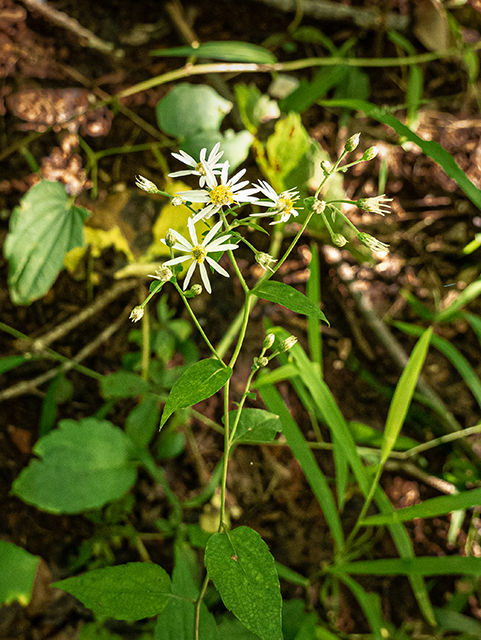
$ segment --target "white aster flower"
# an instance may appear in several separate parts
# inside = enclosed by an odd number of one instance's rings
[[[163,266],[170,266],[184,262],[191,259],[192,263],[189,268],[185,277],[183,286],[184,292],[188,286],[196,266],[198,265],[203,283],[207,291],[211,294],[211,287],[207,271],[204,262],[205,261],[216,271],[225,277],[229,277],[229,273],[214,260],[208,256],[208,253],[228,250],[238,248],[237,244],[226,242],[231,238],[229,234],[223,235],[213,240],[222,225],[222,220],[215,224],[205,237],[202,242],[198,242],[193,218],[189,218],[187,223],[192,243],[188,241],[179,233],[172,229],[168,230],[173,234],[176,239],[176,243],[171,247],[175,250],[183,251],[186,255],[172,259],[163,263]]]
[[[203,148],[200,152],[200,160],[196,161],[193,157],[181,150],[177,153],[172,153],[173,156],[181,162],[193,168],[193,169],[177,171],[167,175],[174,178],[190,175],[200,176],[198,185],[202,188],[206,183],[206,179],[207,175],[220,175],[224,163],[218,163],[224,152],[222,151],[219,152],[220,143],[217,143],[212,150],[206,161],[207,148]]]
[[[217,184],[217,180],[215,176],[208,174],[206,176],[207,189],[195,190],[180,192],[177,195],[193,203],[204,203],[207,205],[197,213],[193,219],[196,222],[202,219],[207,219],[219,211],[222,207],[247,202],[257,202],[257,198],[251,195],[258,192],[258,187],[247,189],[243,188],[250,183],[246,181],[239,182],[240,178],[245,174],[246,168],[240,171],[228,180],[228,171],[229,167],[228,163],[223,163],[220,179],[220,184]]]
[[[279,194],[266,182],[261,180],[259,183],[259,189],[266,197],[268,201],[263,201],[259,200],[256,204],[274,209],[273,211],[257,214],[253,214],[253,217],[263,217],[279,215],[282,217],[278,220],[270,223],[272,225],[288,221],[291,216],[296,217],[300,214],[294,207],[294,203],[299,197],[299,192],[295,189],[290,189]]]

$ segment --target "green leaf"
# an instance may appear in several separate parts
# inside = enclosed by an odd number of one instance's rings
[[[138,375],[130,371],[122,370],[105,376],[100,381],[102,394],[105,399],[117,399],[134,397],[139,396],[149,391],[150,386],[149,383]]]
[[[219,142],[220,144],[219,151],[223,151],[222,162],[228,161],[230,165],[229,171],[234,171],[247,157],[254,138],[252,134],[246,130],[235,133],[233,130],[228,130],[222,133],[217,130],[204,130],[184,139],[181,145],[181,149],[193,157],[198,158],[202,148],[206,148],[208,152]]]
[[[193,136],[201,131],[212,130],[218,130],[223,119],[232,108],[232,103],[224,99],[213,89],[206,85],[196,85],[188,83],[179,83],[157,104],[156,111],[158,125],[164,132],[177,138],[182,139]]]
[[[265,118],[269,119],[280,112],[276,101],[270,99],[268,95],[262,93],[254,84],[248,85],[241,83],[237,83],[234,87],[236,100],[239,110],[240,116],[245,127],[249,132],[255,135],[259,127]]]
[[[274,64],[276,60],[275,56],[268,50],[260,46],[239,41],[212,41],[195,47],[185,46],[168,49],[152,50],[149,55],[168,57],[197,57],[228,61],[239,62],[263,64]]]
[[[355,596],[368,620],[375,640],[382,640],[386,637],[382,634],[383,626],[379,594],[366,592],[360,584],[344,573],[340,573],[339,576],[341,580],[345,583]]]
[[[438,575],[443,576],[453,574],[481,576],[481,558],[474,557],[448,556],[441,557],[420,557],[363,561],[341,564],[328,569],[331,573],[336,574],[346,573],[353,574],[392,575]]]
[[[84,244],[83,232],[84,222],[89,214],[86,209],[72,206],[64,186],[57,182],[42,181],[29,190],[21,200],[20,206],[15,208],[12,214],[9,233],[5,241],[4,252],[9,264],[9,284],[12,301],[16,304],[26,305],[43,296],[49,290],[63,266],[66,253],[74,248]]]
[[[260,409],[251,408],[242,410],[236,430],[232,437],[232,443],[256,442],[267,443],[271,442],[275,437],[276,433],[282,431],[282,424],[277,415],[273,413]],[[233,425],[235,419],[238,411],[233,411],[229,413],[229,424]]]
[[[334,106],[345,107],[360,111],[364,113],[368,116],[391,127],[401,136],[418,145],[424,154],[430,157],[442,166],[447,175],[454,180],[478,209],[481,209],[481,190],[476,187],[467,176],[465,172],[461,169],[454,159],[441,145],[434,141],[430,140],[424,140],[396,118],[385,110],[371,103],[362,100],[354,99],[348,99],[346,100],[333,100],[323,101],[321,104],[328,106]]]
[[[0,359],[0,374],[3,374],[15,368],[28,361],[32,361],[36,358],[26,355],[12,355]]]
[[[446,514],[463,509],[468,509],[481,504],[481,488],[477,488],[472,490],[446,496],[442,496],[423,501],[422,503],[394,511],[390,514],[379,514],[365,518],[362,522],[363,526],[368,526],[388,524],[395,522],[404,522],[418,517],[423,518],[430,518]]]
[[[208,542],[205,553],[205,565],[209,576],[213,581],[220,594],[225,605],[247,628],[255,633],[263,640],[282,640],[281,617],[282,601],[278,577],[273,558],[267,546],[258,533],[247,527],[238,527],[232,531],[212,535]]]
[[[136,445],[140,447],[146,447],[149,443],[159,423],[160,412],[159,408],[158,399],[151,397],[146,397],[131,411],[127,418],[125,426],[125,432]]]
[[[302,113],[318,99],[325,95],[331,89],[339,84],[347,74],[348,66],[337,66],[322,68],[317,71],[312,81],[301,80],[298,88],[278,103],[280,108],[284,113],[293,112]]]
[[[2,568],[0,572],[0,604],[9,604],[17,600],[23,606],[27,606],[30,601],[32,592],[33,584],[37,568],[40,558],[29,553],[23,549],[10,542],[0,540],[0,565]]]
[[[168,602],[171,592],[169,576],[164,569],[157,565],[150,563],[128,563],[128,564],[94,570],[81,575],[56,582],[52,586],[59,588],[73,595],[78,599],[97,616],[103,618],[110,617],[120,620],[133,621],[156,615],[162,611]]]
[[[179,598],[171,598],[159,617],[155,629],[155,640],[193,640],[194,634],[195,607],[194,602],[199,594],[199,590],[193,577],[191,567],[196,566],[196,558],[191,549],[186,543],[176,542],[174,549],[175,557],[175,564],[172,576],[172,593]],[[199,624],[199,638],[209,640],[220,640],[220,635],[214,617],[203,602],[200,609]]]
[[[424,332],[424,333],[414,348],[408,362],[405,367],[398,383],[390,405],[385,427],[383,440],[381,448],[381,466],[385,463],[392,451],[396,443],[406,416],[429,346],[430,341],[432,334],[432,326]]]
[[[461,309],[481,294],[481,279],[478,280],[473,282],[466,287],[449,306],[435,316],[435,321],[440,322],[448,322],[452,320]]]
[[[213,395],[222,388],[232,375],[232,369],[226,366],[218,360],[210,359],[204,359],[190,366],[175,383],[167,399],[162,416],[160,427],[161,428],[173,412],[178,409],[192,406],[197,403]]]
[[[297,313],[309,316],[313,316],[324,320],[328,325],[329,323],[323,312],[307,297],[292,287],[283,283],[269,280],[261,283],[256,287],[252,291],[256,296],[282,305]]]
[[[59,428],[42,437],[34,446],[33,452],[43,460],[34,459],[13,483],[13,493],[26,502],[51,513],[77,513],[89,509],[100,508],[108,502],[116,500],[132,487],[135,482],[137,473],[131,461],[132,455],[132,444],[128,437],[118,428],[108,421],[101,421],[90,417],[79,422],[69,419],[60,421]]]

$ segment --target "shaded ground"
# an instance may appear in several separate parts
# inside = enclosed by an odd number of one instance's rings
[[[373,143],[380,147],[379,160],[345,175],[348,197],[376,196],[380,160],[385,160],[389,172],[385,192],[394,199],[391,214],[382,219],[352,211],[354,224],[391,245],[390,255],[379,262],[358,262],[348,253],[306,236],[280,272],[283,281],[304,290],[311,249],[320,252],[323,308],[332,326],[323,328],[324,375],[346,419],[360,421],[382,430],[389,403],[389,392],[398,380],[400,349],[410,352],[415,339],[393,330],[397,344],[380,336],[376,318],[421,323],[400,292],[410,292],[431,308],[452,290],[454,294],[479,277],[479,252],[467,256],[460,253],[481,226],[479,212],[439,167],[416,148],[393,146],[397,141],[388,128],[363,118],[339,129],[339,111],[313,106],[302,117],[307,129],[333,157],[351,133],[362,131],[362,151]],[[25,130],[39,129],[38,120],[27,125],[17,116],[38,107],[38,93],[19,103],[18,90],[85,88],[105,99],[138,82],[181,66],[175,61],[149,57],[150,49],[182,44],[177,31],[183,23],[153,2],[93,4],[65,2],[54,6],[126,54],[121,58],[84,46],[77,35],[8,0],[2,0],[0,16],[0,31],[13,54],[2,59],[4,82],[0,93],[7,99],[1,135],[0,211],[2,241],[8,230],[9,212],[33,181],[27,153],[21,151],[26,135],[32,135],[28,150],[43,167],[44,175],[72,173],[78,181],[84,177],[68,153],[61,159],[50,156],[59,143],[59,133],[50,130],[36,137]],[[15,605],[1,611],[0,638],[71,638],[81,622],[92,618],[74,599],[49,589],[49,582],[67,576],[86,541],[99,534],[99,526],[83,516],[68,517],[45,514],[9,495],[11,484],[31,458],[31,448],[36,441],[46,384],[3,400],[0,415],[0,535],[45,560],[32,603],[25,611]],[[278,561],[308,576],[331,557],[332,546],[322,514],[298,466],[286,447],[258,447],[238,447],[230,469],[229,506],[240,524],[251,526],[263,536]],[[449,60],[426,65],[424,97],[428,102],[419,115],[417,135],[440,142],[479,187],[481,119],[460,65]],[[1,262],[0,302],[3,322],[32,338],[45,335],[115,285],[114,274],[125,258],[110,248],[94,261],[98,282],[92,293],[83,280],[62,272],[48,295],[25,308],[12,305],[7,288],[7,262]],[[275,32],[285,34],[293,17],[257,2],[214,1],[186,4],[186,19],[200,40],[241,40],[260,44]],[[99,165],[99,200],[108,203],[93,216],[101,227],[114,209],[129,221],[133,242],[147,232],[157,212],[151,199],[135,191],[135,174],[153,176],[160,168],[150,151],[104,158]],[[181,501],[193,496],[206,483],[221,456],[222,438],[193,418],[185,428],[188,443],[182,455],[164,464],[168,481]],[[104,110],[89,122],[105,135],[85,138],[94,150],[152,142],[152,132],[133,120],[126,108],[155,128],[154,106],[169,89],[169,84],[122,99],[122,111],[111,120]],[[464,429],[477,423],[480,409],[457,373],[437,351],[429,352],[424,378]],[[435,478],[448,468],[451,448],[426,455],[430,471],[417,479],[394,467],[384,478],[385,489],[397,508],[437,494]],[[52,348],[70,358],[79,352],[140,299],[135,282],[98,313],[54,343]],[[260,325],[265,317],[294,333],[305,343],[305,322],[282,308],[264,301],[256,307],[246,353],[232,386],[239,394],[259,346]],[[421,618],[406,580],[368,578],[361,584],[382,596],[384,615],[396,625]],[[122,520],[142,533],[158,533],[154,522],[169,510],[163,493],[146,474],[141,476],[135,488],[135,508]],[[213,297],[197,302],[213,343],[221,339],[238,310],[238,293],[224,282],[215,282]],[[348,21],[322,23],[322,29],[338,46],[352,35],[358,38],[356,57],[393,56],[397,53],[380,32],[361,30]],[[57,419],[92,416],[103,404],[96,381],[71,370],[74,392],[69,402],[59,404]],[[126,320],[82,362],[103,375],[120,369],[132,325]],[[372,102],[399,106],[405,102],[406,74],[396,68],[369,70]],[[447,549],[447,519],[412,525],[416,554],[433,555],[462,550],[465,538],[462,531],[454,549]],[[480,375],[479,342],[465,321],[437,327],[437,333],[453,343]],[[110,529],[96,547],[98,563],[139,560],[139,549]],[[404,433],[420,441],[443,432],[441,421],[420,404],[411,415]],[[367,625],[350,593],[342,593],[336,628],[345,633],[366,633]],[[36,361],[1,377],[3,389],[34,378],[52,367],[47,361]],[[172,569],[171,542],[159,536],[142,541],[152,560]],[[314,439],[307,414],[288,385],[279,386],[293,416],[309,438]],[[321,54],[315,44],[276,50],[281,61]],[[456,587],[454,580],[445,580],[432,589],[433,604],[443,606]],[[372,543],[372,557],[393,557],[397,554],[388,534]],[[354,494],[341,515],[348,532],[362,503]],[[2,355],[22,353],[26,346],[2,332]],[[133,403],[118,403],[106,417],[121,426]],[[271,79],[265,75],[221,79],[230,87],[234,81],[255,82],[263,92]],[[195,408],[210,418],[219,420],[221,408],[214,398]],[[333,477],[331,454],[319,453],[317,459],[327,475]],[[283,582],[285,598],[304,597],[302,589]],[[409,2],[392,3],[392,12],[410,15]],[[313,590],[312,603],[325,618],[325,604]],[[71,93],[73,111],[88,94]],[[479,618],[479,605],[475,597],[466,612]],[[245,260],[243,273],[249,281],[257,272]],[[182,314],[177,295],[169,294],[169,305]],[[253,179],[260,178],[252,158],[246,164]],[[473,9],[467,22],[474,28],[480,16]],[[80,202],[89,207],[94,199],[84,190]],[[192,522],[198,522],[202,508],[188,512]],[[481,315],[481,304],[474,300],[469,311]],[[307,15],[302,24],[320,26]],[[426,49],[413,38],[420,53]]]

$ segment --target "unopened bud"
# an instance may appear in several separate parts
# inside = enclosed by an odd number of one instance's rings
[[[190,289],[191,292],[195,295],[199,295],[201,294],[203,290],[201,285],[199,284],[194,284]]]
[[[331,163],[327,160],[324,160],[320,162],[320,166],[325,175],[328,175],[330,171],[331,167]]]
[[[141,189],[149,193],[159,193],[159,190],[157,186],[151,181],[142,176],[137,176],[136,179],[136,186]]]
[[[274,343],[275,339],[275,335],[273,333],[269,333],[265,338],[263,344],[264,351],[265,350],[270,349]]]
[[[317,200],[313,203],[312,208],[317,214],[322,214],[324,211],[326,207],[326,202],[327,201],[315,199]]]
[[[359,143],[360,137],[360,133],[356,133],[348,139],[345,145],[345,150],[346,152],[350,152],[354,151],[357,147]]]
[[[369,147],[364,153],[361,160],[364,161],[369,161],[373,159],[377,156],[379,149],[376,147]]]
[[[290,350],[298,341],[297,337],[291,335],[283,341],[281,343],[279,346],[279,352],[286,352]]]
[[[342,234],[338,233],[334,233],[332,236],[333,245],[334,244],[338,247],[342,247],[346,245],[348,241],[347,240]]]
[[[179,206],[183,204],[183,201],[182,197],[178,196],[174,196],[171,201],[171,204],[175,207]]]
[[[268,362],[269,362],[268,358],[263,356],[264,357],[258,357],[254,358],[254,368],[257,369],[267,366]]]
[[[138,321],[143,317],[144,313],[144,309],[140,306],[137,306],[133,308],[129,317],[133,322],[137,322]]]
[[[170,248],[172,248],[176,242],[176,239],[174,234],[171,229],[169,229],[166,234],[165,239],[165,244]]]

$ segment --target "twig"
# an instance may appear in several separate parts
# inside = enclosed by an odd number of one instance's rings
[[[58,26],[62,27],[73,32],[81,38],[87,40],[88,46],[107,53],[112,52],[115,48],[114,44],[103,40],[98,37],[92,32],[84,27],[76,20],[70,17],[66,14],[54,8],[48,3],[41,0],[22,0],[29,10],[38,12]],[[122,50],[117,50],[116,55],[120,57],[124,55]]]

